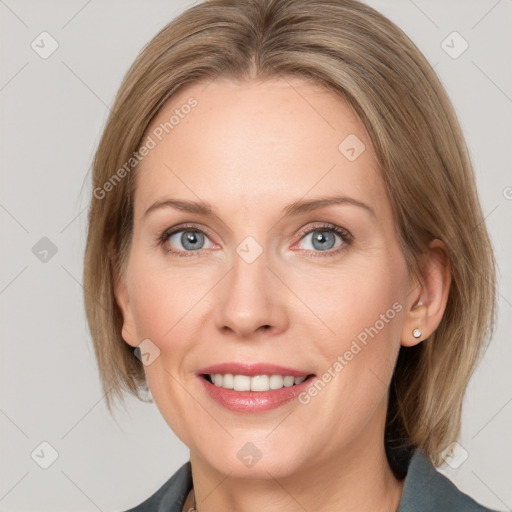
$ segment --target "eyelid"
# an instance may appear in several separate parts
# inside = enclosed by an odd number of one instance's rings
[[[168,237],[176,233],[181,231],[194,230],[199,231],[211,237],[212,232],[206,227],[193,223],[183,223],[185,224],[180,224],[167,229],[161,234]]]
[[[324,230],[326,231],[331,230],[336,232],[346,238],[352,240],[353,238],[349,231],[339,226],[330,223],[324,222],[317,222],[319,223],[314,223],[307,226],[299,230],[298,236],[301,238],[306,234],[316,231],[320,231]]]

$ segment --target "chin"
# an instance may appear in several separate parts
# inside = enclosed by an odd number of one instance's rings
[[[248,429],[246,434],[239,434],[230,439],[212,440],[204,446],[196,445],[196,453],[210,466],[220,473],[229,475],[233,478],[267,479],[274,478],[285,478],[299,471],[304,468],[306,450],[302,442],[294,442],[292,436],[286,436],[284,430],[281,435],[274,438],[268,437],[269,430],[262,432],[252,432]],[[286,437],[288,441],[284,441]]]

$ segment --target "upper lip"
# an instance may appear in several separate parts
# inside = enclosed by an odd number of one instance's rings
[[[260,375],[276,375],[300,377],[305,377],[311,374],[311,372],[309,372],[273,364],[265,363],[248,363],[227,362],[213,365],[201,369],[196,373],[201,374],[227,374],[253,376]]]

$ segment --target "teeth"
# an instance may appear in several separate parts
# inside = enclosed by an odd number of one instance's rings
[[[295,377],[294,382],[295,385],[302,383],[305,379],[306,381],[307,376],[302,376],[304,377]]]
[[[254,376],[250,379],[251,383],[250,387],[251,391],[267,391],[270,389],[269,384],[269,376],[265,375],[260,375],[258,376]]]
[[[279,375],[272,375],[269,380],[270,382],[269,383],[270,389],[279,389],[283,387],[283,377]]]
[[[234,387],[234,378],[232,374],[227,374],[222,377],[221,375],[222,380],[221,384],[224,388],[229,389],[233,389]]]
[[[265,391],[281,389],[283,387],[288,387],[299,384],[304,381],[307,377],[301,377],[274,375],[259,375],[253,376],[226,374],[211,374],[209,376],[211,381],[215,386],[227,389],[233,389],[236,391]]]
[[[234,388],[232,388],[236,391],[249,391],[251,386],[251,378],[247,376],[241,375],[234,375],[233,381],[234,383]],[[216,377],[220,377],[221,381],[221,385],[222,387],[223,376],[218,374]]]
[[[283,380],[283,383],[285,387],[289,387],[294,385],[294,377],[292,376],[285,376]]]

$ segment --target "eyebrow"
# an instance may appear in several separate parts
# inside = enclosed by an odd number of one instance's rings
[[[340,205],[347,204],[360,207],[368,212],[372,217],[376,218],[376,214],[372,207],[365,203],[354,198],[343,196],[334,196],[332,197],[323,197],[310,200],[299,200],[287,205],[283,208],[282,213],[286,216],[298,215],[319,209],[325,207],[333,205]]]
[[[287,205],[282,209],[281,214],[286,217],[307,213],[315,210],[333,205],[340,205],[347,204],[357,206],[365,210],[375,219],[376,215],[372,207],[365,203],[354,198],[343,196],[331,196],[329,197],[323,197],[307,200],[301,200],[295,201]],[[144,212],[144,218],[153,211],[163,208],[172,208],[192,213],[213,217],[217,216],[209,203],[205,201],[188,201],[168,198],[154,203]]]

